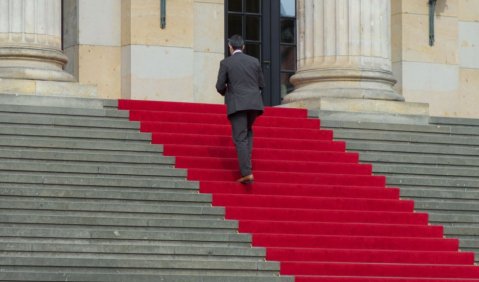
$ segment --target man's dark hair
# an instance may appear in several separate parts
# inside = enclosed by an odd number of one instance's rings
[[[244,47],[244,42],[243,38],[239,35],[236,34],[236,35],[231,36],[228,41],[228,44],[235,50],[242,49],[243,45]]]

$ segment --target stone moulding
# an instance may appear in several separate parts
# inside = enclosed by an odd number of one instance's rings
[[[50,49],[30,48],[14,46],[7,46],[9,47],[2,46],[0,49],[0,59],[18,59],[27,60],[44,61],[57,64],[57,65],[62,66],[68,62],[68,59],[60,50]]]
[[[68,59],[61,51],[53,49],[17,47],[11,46],[6,47],[0,46],[0,78],[24,79],[45,80],[71,82],[75,80],[73,76],[66,72],[61,68],[67,63]]]

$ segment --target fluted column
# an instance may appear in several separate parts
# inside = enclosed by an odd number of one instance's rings
[[[391,14],[390,0],[298,0],[298,72],[290,79],[295,86],[295,91],[285,97],[284,103],[288,103],[324,97],[404,101],[403,97],[395,92],[392,88],[396,81],[392,76],[390,22]]]
[[[61,34],[62,30],[61,25],[61,0],[0,0],[0,78],[15,79],[49,80],[54,81],[73,81],[73,77],[62,69],[67,62],[67,58],[63,53],[61,49]]]

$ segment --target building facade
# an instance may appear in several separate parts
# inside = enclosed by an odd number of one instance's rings
[[[328,110],[353,111],[383,111],[404,114],[428,114],[434,116],[479,117],[479,43],[479,0],[437,0],[435,9],[431,10],[428,0],[119,0],[0,0],[0,50],[8,59],[0,59],[2,65],[0,89],[3,93],[40,94],[51,93],[59,95],[69,89],[76,89],[72,95],[115,99],[119,98],[222,103],[214,88],[219,62],[226,54],[225,41],[230,34],[239,33],[246,37],[246,51],[260,59],[268,84],[264,101],[269,105],[285,104]],[[38,60],[12,60],[19,45],[28,53],[33,50],[51,53],[42,55],[43,65],[38,65]],[[431,47],[429,39],[429,14],[433,11],[435,43]],[[50,73],[33,76],[31,69],[48,69]],[[30,70],[19,75],[18,67]]]

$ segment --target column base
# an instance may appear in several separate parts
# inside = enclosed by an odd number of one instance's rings
[[[429,104],[423,103],[416,103],[393,101],[338,98],[321,97],[317,98],[298,101],[281,105],[280,107],[305,108],[309,109],[313,116],[325,119],[334,120],[361,121],[368,122],[397,123],[420,124],[429,124]]]
[[[73,82],[63,82],[51,81],[33,80],[11,79],[6,79],[0,78],[0,94],[28,95],[47,96],[75,97],[94,98],[98,97],[97,87],[93,85],[85,85]]]
[[[322,67],[317,69],[303,70],[298,71],[291,79],[292,84],[295,85],[295,90],[284,98],[285,103],[297,102],[295,101],[314,99],[318,97],[344,98],[359,99],[367,99],[397,101],[404,101],[404,97],[396,92],[393,87],[396,82],[391,72],[379,69],[375,70],[362,69],[353,67],[333,68],[328,68]]]
[[[369,89],[367,83],[362,83],[362,87],[355,87],[357,83],[351,83],[351,85],[346,85],[346,82],[332,82],[328,83],[321,83],[321,85],[315,85],[305,86],[297,89],[284,97],[283,103],[288,103],[299,102],[303,100],[308,100],[324,98],[362,99],[369,99],[391,101],[404,101],[404,97],[394,91],[391,86],[377,84],[370,88]]]
[[[10,67],[8,68],[4,68],[0,70],[0,78],[11,79],[24,79],[48,81],[71,82],[75,82],[75,78],[71,74],[66,72],[62,70],[35,69],[36,68],[25,68],[21,67],[17,68]]]
[[[61,51],[47,48],[36,48],[19,45],[20,46],[0,46],[0,78],[11,79],[26,79],[51,81],[74,82],[75,78],[69,73],[63,70],[63,66],[67,63],[68,59]]]

